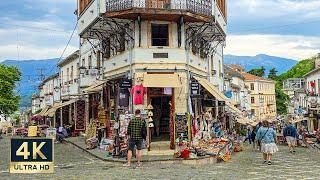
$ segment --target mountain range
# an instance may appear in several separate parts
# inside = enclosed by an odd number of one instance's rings
[[[2,62],[4,64],[18,67],[22,74],[21,81],[17,85],[16,90],[22,97],[21,107],[27,107],[31,106],[30,98],[32,94],[37,92],[37,88],[43,79],[57,72],[58,72],[57,63],[59,59],[55,57],[54,59],[32,60],[19,60],[21,61],[13,60],[6,60]],[[266,75],[268,72],[271,68],[276,68],[279,75],[291,69],[294,65],[298,63],[296,60],[289,59],[261,54],[256,56],[245,56],[225,55],[224,64],[237,64],[243,66],[248,71],[254,68],[264,66],[266,69]]]
[[[266,68],[266,74],[268,74],[269,70],[275,67],[278,72],[278,76],[279,75],[289,70],[295,65],[299,62],[298,61],[291,59],[284,58],[262,54],[258,54],[260,55],[252,56],[245,56],[225,55],[224,58],[224,63],[227,64],[235,64],[240,65],[244,67],[246,71],[250,71],[251,69],[256,68],[263,66]]]
[[[43,79],[57,72],[58,72],[57,63],[59,59],[57,58],[53,58],[55,59],[32,60],[19,60],[21,61],[13,60],[6,60],[0,63],[4,64],[18,67],[22,75],[21,74],[21,79],[19,83],[17,83],[16,90],[17,93],[20,94],[21,98],[21,107],[29,107],[31,106],[31,102],[30,97],[31,99],[32,94],[36,93],[38,89],[37,88]]]

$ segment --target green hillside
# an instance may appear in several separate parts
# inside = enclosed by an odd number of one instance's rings
[[[301,78],[306,74],[314,69],[315,65],[315,58],[309,58],[311,59],[306,59],[301,61],[293,67],[288,71],[282,74],[276,78],[276,98],[277,110],[278,114],[285,114],[287,111],[286,105],[285,103],[288,97],[282,90],[282,82],[287,79],[290,78]]]
[[[282,81],[287,79],[290,78],[301,78],[306,74],[312,70],[314,69],[315,65],[315,58],[313,58],[304,60],[301,61],[288,71],[280,75],[277,79],[277,81],[283,82]]]

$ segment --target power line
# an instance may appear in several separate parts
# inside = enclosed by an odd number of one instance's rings
[[[60,57],[57,63],[58,64],[61,60],[64,54],[70,43],[72,39],[78,24],[78,20],[77,22],[69,39]],[[49,72],[49,74],[51,74],[54,68],[54,65]]]

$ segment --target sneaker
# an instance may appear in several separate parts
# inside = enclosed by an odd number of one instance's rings
[[[268,165],[272,165],[272,162],[270,161],[268,161]]]
[[[291,152],[296,153],[296,151],[294,150]]]
[[[264,164],[268,163],[267,162],[266,159],[263,163]]]
[[[122,167],[129,167],[132,166],[127,163],[126,163],[122,165],[124,166]]]

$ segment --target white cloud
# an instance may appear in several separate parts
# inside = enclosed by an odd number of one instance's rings
[[[19,54],[18,52],[17,45],[15,44],[9,44],[7,45],[0,45],[0,55],[5,59],[17,59],[15,60],[22,59],[43,59],[56,58],[60,57],[60,56],[62,52],[65,47],[63,46],[44,47],[32,45],[32,44],[25,46],[19,46]],[[72,53],[78,49],[78,47],[73,46],[69,46],[66,51],[64,55],[64,57],[71,54]]]
[[[291,58],[299,60],[311,57],[320,52],[320,37],[310,37],[295,35],[272,35],[252,34],[247,35],[229,35],[227,38],[227,44],[225,52],[226,54],[243,55],[251,55],[253,56],[259,54],[265,54],[278,56],[282,57]]]
[[[53,58],[60,57],[63,50],[71,34],[71,30],[70,32],[64,30],[62,25],[60,25],[53,21],[22,21],[16,20],[11,23],[18,26],[13,26],[11,25],[7,28],[0,28],[0,35],[1,39],[0,44],[0,61],[8,59],[38,59]],[[78,37],[77,33],[75,33],[71,42],[70,46],[65,54],[66,55],[70,54],[78,48]]]
[[[236,0],[229,4],[229,12],[231,16],[238,16],[242,17],[243,16],[254,15],[255,18],[260,17],[266,17],[268,18],[273,17],[277,17],[281,16],[289,18],[291,14],[300,20],[320,17],[320,0]]]

